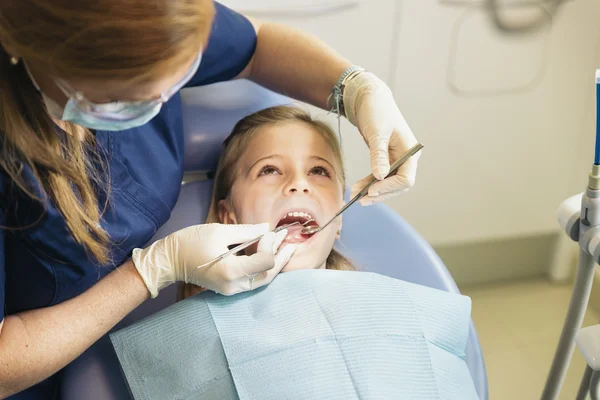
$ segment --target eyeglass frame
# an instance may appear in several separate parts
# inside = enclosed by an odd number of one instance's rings
[[[138,115],[135,115],[130,118],[124,118],[117,116],[130,107],[136,107],[136,114],[140,115],[160,104],[164,104],[190,81],[196,73],[200,65],[202,57],[202,51],[199,51],[197,56],[192,65],[184,77],[168,90],[161,94],[155,99],[130,102],[111,102],[98,104],[91,101],[86,98],[82,91],[78,91],[74,89],[64,80],[60,78],[54,78],[55,85],[65,94],[69,100],[74,99],[76,107],[81,111],[87,113],[104,120],[115,120],[122,121],[136,118]],[[106,111],[101,108],[116,103],[123,103],[123,109],[118,111]]]

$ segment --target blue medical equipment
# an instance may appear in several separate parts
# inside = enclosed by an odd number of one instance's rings
[[[585,192],[571,197],[562,203],[558,211],[558,217],[559,223],[571,239],[579,243],[580,250],[576,276],[570,303],[566,318],[558,345],[542,396],[542,400],[553,400],[557,399],[565,377],[576,342],[588,364],[586,371],[582,379],[576,399],[581,400],[587,398],[588,391],[593,400],[600,399],[600,366],[597,362],[600,358],[600,347],[595,347],[594,336],[600,333],[598,326],[590,327],[580,330],[591,292],[596,264],[600,262],[600,102],[600,70],[596,70],[597,113],[596,118],[596,141],[594,163],[588,179],[588,186]]]
[[[208,210],[213,184],[210,171],[214,171],[217,164],[222,142],[240,118],[263,108],[290,103],[290,99],[273,93],[248,81],[240,80],[183,90],[182,95],[186,150],[183,167],[189,172],[184,179],[180,196],[168,222],[159,229],[151,241],[161,238],[174,231],[204,221]],[[406,222],[395,212],[385,205],[378,204],[368,207],[352,207],[345,212],[339,250],[354,262],[360,269],[459,294],[458,288],[445,266],[427,242]],[[128,398],[129,394],[120,370],[118,361],[107,334],[94,345],[63,370],[61,396],[62,400],[107,400]],[[487,377],[479,341],[474,327],[471,322],[467,352],[467,363],[480,400],[488,400]],[[114,330],[127,326],[174,303],[176,299],[177,286],[173,285],[161,291],[156,299],[148,300],[122,320]]]

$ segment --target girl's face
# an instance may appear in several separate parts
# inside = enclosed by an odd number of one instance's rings
[[[324,225],[343,205],[343,190],[340,178],[340,167],[333,152],[323,137],[312,127],[300,121],[286,121],[264,126],[255,131],[251,140],[237,164],[236,176],[228,199],[222,200],[219,205],[219,216],[222,223],[233,224],[250,224],[268,222],[272,228],[297,221],[301,223],[314,220],[306,225]],[[332,249],[341,228],[341,218],[339,218],[322,231],[310,238],[301,236],[302,225],[290,228],[284,243],[294,243],[298,248],[284,270],[325,268],[326,260]]]

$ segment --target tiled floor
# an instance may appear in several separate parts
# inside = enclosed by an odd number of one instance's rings
[[[488,373],[490,400],[534,400],[540,398],[546,378],[560,334],[570,297],[570,286],[559,286],[543,281],[528,282],[462,289],[464,294],[471,297],[473,304],[472,314],[480,339]],[[561,393],[560,400],[571,400],[575,398],[586,363],[576,348],[575,353]],[[592,310],[588,310],[583,326],[592,325],[600,321],[600,314]]]

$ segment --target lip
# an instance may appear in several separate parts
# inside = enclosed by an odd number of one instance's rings
[[[314,235],[307,237],[301,234],[301,230],[306,226],[296,225],[288,228],[288,233],[285,239],[284,238],[284,243],[300,245],[305,245],[312,241]],[[319,223],[318,218],[315,211],[311,210],[307,208],[300,208],[290,207],[280,214],[277,220],[275,221],[273,226],[277,226],[289,213],[298,212],[306,213],[312,217],[312,221],[318,225]]]
[[[289,208],[280,214],[276,221],[275,221],[273,226],[276,227],[279,222],[280,221],[291,212],[303,212],[312,216],[314,221],[320,226],[319,218],[314,211],[307,208]]]

